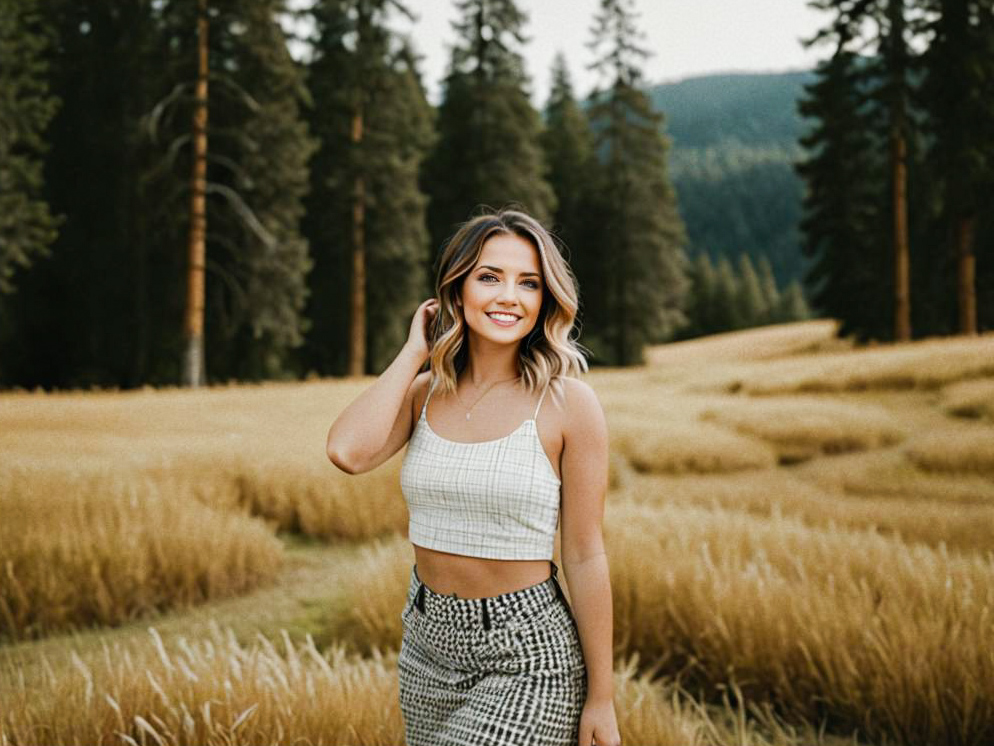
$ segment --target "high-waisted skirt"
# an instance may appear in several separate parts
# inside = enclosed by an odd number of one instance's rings
[[[520,590],[488,598],[464,598],[436,593],[423,584],[412,566],[406,604],[402,613],[403,637],[398,661],[400,701],[408,746],[458,746],[509,745],[576,746],[579,722],[587,691],[587,676],[575,619],[556,578],[558,568],[552,563],[553,574],[546,581]]]

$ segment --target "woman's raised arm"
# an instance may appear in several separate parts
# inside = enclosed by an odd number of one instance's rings
[[[352,475],[373,469],[396,453],[409,437],[411,426],[411,402],[418,383],[418,371],[428,357],[430,349],[427,339],[427,327],[437,312],[437,300],[430,299],[420,304],[412,320],[409,338],[391,364],[377,379],[374,384],[364,391],[340,413],[329,430],[326,447],[329,459],[340,469]]]

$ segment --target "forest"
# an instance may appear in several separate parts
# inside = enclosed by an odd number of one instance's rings
[[[414,307],[433,292],[433,261],[458,224],[480,210],[516,203],[543,220],[561,239],[581,286],[581,340],[595,365],[642,365],[646,345],[770,323],[830,316],[857,342],[907,340],[994,328],[994,135],[994,25],[990,0],[814,0],[826,23],[811,43],[825,50],[817,69],[777,75],[721,75],[653,87],[641,74],[648,50],[633,2],[605,1],[591,22],[588,60],[557,58],[542,108],[533,107],[522,56],[529,21],[523,4],[507,0],[457,0],[456,42],[437,106],[427,101],[416,42],[396,29],[417,7],[394,0],[321,0],[293,9],[283,0],[0,0],[0,386],[7,388],[109,388],[372,374],[383,370],[403,341]],[[570,66],[593,65],[601,81],[590,92],[573,89]],[[291,42],[304,45],[307,55],[290,55]]]

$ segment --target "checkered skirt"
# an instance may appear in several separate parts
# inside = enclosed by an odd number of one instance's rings
[[[586,697],[587,685],[586,671],[574,615],[558,591],[555,577],[521,590],[484,599],[440,595],[423,585],[412,566],[407,602],[402,613],[403,637],[398,661],[401,705],[408,746],[463,746],[506,745],[576,746],[579,720]]]

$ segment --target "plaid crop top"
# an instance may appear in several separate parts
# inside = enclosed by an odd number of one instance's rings
[[[555,533],[559,518],[561,480],[557,477],[538,436],[536,418],[548,387],[543,391],[533,416],[503,438],[473,443],[448,440],[437,435],[427,421],[426,410],[434,385],[426,399],[404,455],[400,474],[401,488],[409,509],[409,538],[412,543],[436,550],[475,557],[499,559],[552,559]]]

